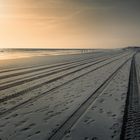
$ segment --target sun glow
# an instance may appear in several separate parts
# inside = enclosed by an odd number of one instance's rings
[[[139,44],[139,39],[140,33],[138,29],[140,21],[137,15],[139,12],[132,11],[130,5],[126,5],[125,9],[123,6],[116,2],[112,3],[112,5],[108,6],[99,2],[95,3],[91,1],[84,1],[64,0],[41,0],[37,1],[33,0],[0,0],[0,48],[98,48],[123,47],[129,45],[135,44],[135,45]],[[130,17],[133,13],[134,16]],[[123,2],[124,4],[127,2]]]

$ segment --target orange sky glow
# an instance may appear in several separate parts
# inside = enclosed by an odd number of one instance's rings
[[[91,0],[75,0],[39,0],[41,1],[33,0],[0,0],[0,48],[101,48],[124,47],[130,45],[140,45],[140,32],[138,29],[140,24],[140,20],[138,19],[138,15],[132,16],[136,13],[130,12],[133,14],[128,16],[127,18],[127,8],[133,11],[133,7],[129,8],[130,4],[126,7],[122,5],[121,9],[122,13],[126,13],[126,14],[122,15],[121,13],[116,14],[119,9],[120,5],[113,4],[107,3],[109,4],[102,3],[103,0],[98,0],[102,2],[94,1],[96,2],[91,2]]]

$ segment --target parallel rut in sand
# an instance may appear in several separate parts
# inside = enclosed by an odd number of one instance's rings
[[[61,140],[65,135],[65,134],[69,133],[71,128],[79,119],[82,115],[83,114],[84,114],[87,109],[94,101],[104,90],[116,75],[119,71],[128,61],[128,60],[126,61],[113,73],[106,79],[107,80],[103,82],[105,83],[101,83],[103,84],[83,103],[81,105],[66,121],[55,131],[53,135],[50,136],[48,140]]]
[[[30,72],[25,74],[13,75],[9,78],[3,77],[3,84],[1,85],[0,110],[0,116],[1,120],[0,125],[1,126],[0,133],[0,138],[4,139],[9,139],[13,140],[18,139],[26,139],[35,140],[40,139],[59,140],[64,139],[67,133],[69,133],[75,124],[78,124],[81,119],[87,112],[87,111],[95,102],[98,98],[101,99],[102,95],[107,88],[113,83],[115,83],[114,79],[119,80],[118,87],[121,82],[126,83],[128,76],[128,71],[126,75],[124,71],[120,76],[119,74],[123,71],[130,68],[130,64],[134,51],[120,51],[120,52],[104,54],[104,55],[94,58],[90,57],[67,64],[59,66],[55,66],[47,69]],[[4,73],[2,73],[6,76],[13,71]],[[125,74],[125,81],[121,81],[123,76]],[[12,79],[7,84],[6,79]],[[19,71],[23,73],[25,69]],[[32,69],[39,69],[37,67]],[[18,69],[15,73],[19,72]],[[47,66],[41,66],[42,68]],[[121,77],[121,80],[118,78]]]
[[[0,101],[3,102],[7,101],[11,99],[15,98],[24,94],[31,91],[32,90],[34,90],[41,87],[42,86],[48,84],[52,82],[54,82],[60,79],[80,71],[94,66],[94,65],[99,63],[100,64],[100,63],[102,64],[98,66],[92,69],[81,74],[80,75],[73,78],[63,83],[62,84],[55,87],[54,87],[48,91],[47,92],[52,91],[52,90],[61,86],[68,82],[69,82],[76,79],[77,78],[78,78],[93,71],[98,69],[113,62],[118,60],[128,55],[129,54],[124,54],[126,55],[118,56],[120,55],[116,56],[112,56],[113,59],[111,60],[110,58],[112,57],[100,59],[99,61],[95,62],[92,63],[92,62],[85,65],[81,65],[83,66],[77,69],[75,69],[69,72],[69,70],[66,74],[62,73],[62,75],[58,75],[60,76],[54,78],[42,83],[31,87],[16,93],[5,94],[3,96],[1,93],[1,97]],[[33,98],[31,98],[21,103],[23,104],[23,103],[28,101],[29,100],[33,100],[31,99],[37,98],[44,94],[46,94],[46,92],[45,92],[43,93],[38,95],[34,97],[32,94]],[[6,111],[2,111],[1,114],[2,114]],[[108,61],[106,63],[106,60],[110,60]],[[104,62],[103,64],[100,62]],[[117,58],[114,57],[119,57]]]
[[[94,64],[99,63],[99,62],[107,60],[109,58],[111,58],[111,56],[108,56],[108,58],[106,57],[100,57],[95,59],[91,58],[90,58],[86,60],[77,61],[69,63],[59,64],[61,65],[55,65],[48,67],[45,66],[45,67],[33,69],[21,72],[17,72],[13,74],[9,73],[11,74],[5,74],[7,75],[0,76],[1,81],[0,82],[0,90],[3,90],[9,88],[13,86],[20,85],[26,82],[32,81],[36,79],[37,79],[54,74],[59,73],[57,72],[62,72],[62,71],[71,69],[82,65],[89,64],[95,62]]]
[[[131,69],[129,83],[128,93],[126,102],[125,112],[124,116],[122,129],[121,140],[139,140],[140,138],[140,102],[138,83],[138,74],[137,67],[135,63],[135,57],[134,55],[133,60],[131,65]]]

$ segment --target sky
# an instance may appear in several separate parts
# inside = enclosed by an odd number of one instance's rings
[[[0,48],[117,48],[129,46],[140,46],[140,0],[0,0]]]

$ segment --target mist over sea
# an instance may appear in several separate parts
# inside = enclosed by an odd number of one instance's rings
[[[56,55],[60,55],[75,54],[84,53],[96,51],[98,50],[94,49],[28,49],[24,48],[26,49],[0,49],[0,60],[14,59],[23,58],[30,57],[41,56]]]

